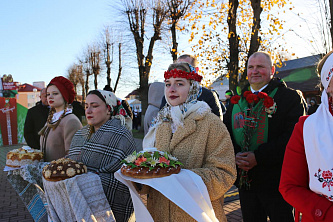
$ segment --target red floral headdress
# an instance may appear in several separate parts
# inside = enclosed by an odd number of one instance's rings
[[[195,72],[194,71],[190,72],[187,72],[182,70],[176,69],[172,69],[174,70],[166,71],[165,70],[164,76],[165,80],[169,79],[170,78],[182,78],[191,79],[198,82],[202,82],[201,81],[203,77]]]

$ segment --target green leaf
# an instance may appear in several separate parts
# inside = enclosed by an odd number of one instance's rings
[[[159,159],[160,157],[160,155],[158,151],[155,151],[153,155],[153,156],[155,159]]]
[[[145,158],[151,157],[151,154],[148,152],[144,152],[143,155]]]
[[[240,96],[241,94],[241,90],[240,86],[237,86],[236,89],[237,94]]]
[[[137,166],[133,163],[129,163],[126,165],[131,166],[132,169],[137,167],[139,166]]]

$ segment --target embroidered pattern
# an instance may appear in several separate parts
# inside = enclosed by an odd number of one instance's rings
[[[330,78],[332,73],[333,73],[333,68],[331,68],[328,74],[328,78],[327,76],[326,81],[329,81]]]
[[[331,169],[332,171],[328,170],[326,171],[322,171],[322,173],[321,174],[321,169],[318,169],[318,172],[313,175],[316,177],[317,177],[319,182],[322,183],[322,188],[328,187],[328,191],[331,191],[331,186],[333,186],[333,174],[332,174],[333,169]],[[328,196],[326,195],[321,195],[324,196],[328,199],[332,201],[333,199],[333,195]]]

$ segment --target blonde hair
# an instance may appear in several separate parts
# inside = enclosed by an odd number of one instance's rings
[[[172,63],[174,64],[170,64],[168,68],[168,71],[170,71],[174,69],[183,70],[181,71],[191,72],[190,68],[188,63]]]
[[[190,66],[191,64],[193,67],[197,67],[198,63],[198,62],[195,56],[187,54],[182,54],[184,55],[179,56],[177,60],[181,59],[185,59],[190,58],[191,60]]]
[[[46,128],[52,128],[54,131],[60,123],[62,118],[66,115],[66,111],[69,106],[67,102],[65,100],[65,104],[64,111],[61,116],[60,116],[58,121],[54,124],[51,123],[53,116],[56,111],[55,108],[51,108],[51,111],[50,109],[48,117],[46,123],[46,125],[37,133],[40,135],[44,135]]]

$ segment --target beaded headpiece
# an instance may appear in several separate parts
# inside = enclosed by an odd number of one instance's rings
[[[169,79],[170,78],[182,78],[191,79],[198,82],[202,82],[201,81],[203,77],[195,72],[196,71],[187,72],[182,70],[176,69],[172,69],[174,70],[166,71],[165,70],[164,76],[165,80]]]

